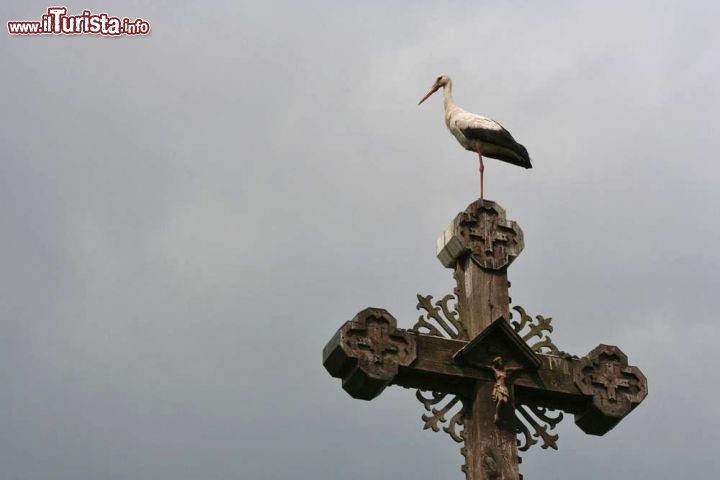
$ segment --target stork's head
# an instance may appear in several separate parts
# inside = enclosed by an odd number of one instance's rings
[[[442,75],[437,78],[435,82],[428,91],[419,102],[418,105],[422,103],[434,93],[441,88],[446,86],[450,84],[451,82],[450,78],[446,75]]]

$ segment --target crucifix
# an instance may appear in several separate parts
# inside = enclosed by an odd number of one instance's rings
[[[454,293],[434,302],[432,296],[418,295],[418,310],[425,311],[411,329],[398,328],[396,319],[383,308],[366,308],[340,328],[323,350],[323,364],[332,376],[342,379],[342,388],[355,399],[375,399],[389,384],[418,390],[416,395],[429,413],[422,416],[426,429],[443,430],[462,446],[461,452],[465,459],[462,469],[467,480],[521,480],[518,450],[523,451],[542,441],[541,448],[557,448],[558,436],[550,433],[566,412],[575,416],[575,423],[587,434],[602,435],[609,431],[647,396],[647,380],[639,369],[628,364],[628,358],[618,347],[601,344],[582,358],[560,351],[547,335],[553,330],[551,319],[538,315],[533,319],[521,306],[511,306],[507,268],[524,248],[524,235],[516,222],[507,220],[505,210],[495,202],[480,199],[472,203],[452,221],[437,241],[437,257],[445,267],[453,269],[457,286]]]

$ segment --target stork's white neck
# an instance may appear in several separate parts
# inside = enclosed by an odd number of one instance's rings
[[[450,79],[445,86],[444,84],[443,90],[444,100],[444,107],[446,112],[455,105],[452,95],[452,82]]]

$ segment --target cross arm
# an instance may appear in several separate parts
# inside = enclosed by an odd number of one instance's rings
[[[438,337],[397,328],[395,318],[383,309],[371,308],[364,310],[342,326],[323,350],[323,364],[332,376],[342,379],[344,389],[354,398],[370,400],[376,397],[389,385],[463,395],[468,394],[476,383],[493,381],[492,373],[484,369],[458,363],[452,357],[469,342]],[[647,396],[647,381],[638,368],[628,365],[626,355],[615,346],[600,345],[584,358],[539,354],[542,364],[535,372],[519,372],[514,382],[516,403],[559,409],[575,415],[576,424],[587,433],[601,435],[610,430]]]
[[[409,338],[416,343],[417,358],[410,366],[400,368],[392,383],[403,387],[439,391],[446,393],[461,394],[468,391],[478,381],[494,381],[490,369],[461,365],[453,360],[453,356],[469,342],[432,336],[410,331],[405,331]],[[564,410],[570,413],[576,413],[585,409],[591,399],[575,385],[573,373],[578,367],[580,359],[552,355],[538,354],[542,362],[541,368],[531,373],[519,372],[513,383],[515,387],[515,397],[517,402]]]

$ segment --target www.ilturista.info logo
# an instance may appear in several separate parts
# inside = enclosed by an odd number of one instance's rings
[[[41,21],[7,21],[8,33],[16,35],[63,34],[73,35],[78,34],[89,34],[115,36],[124,35],[147,35],[150,31],[150,24],[139,17],[132,21],[128,18],[110,17],[106,13],[94,14],[89,10],[85,10],[79,15],[67,15],[67,7],[51,7],[47,9],[47,13],[42,15]]]

